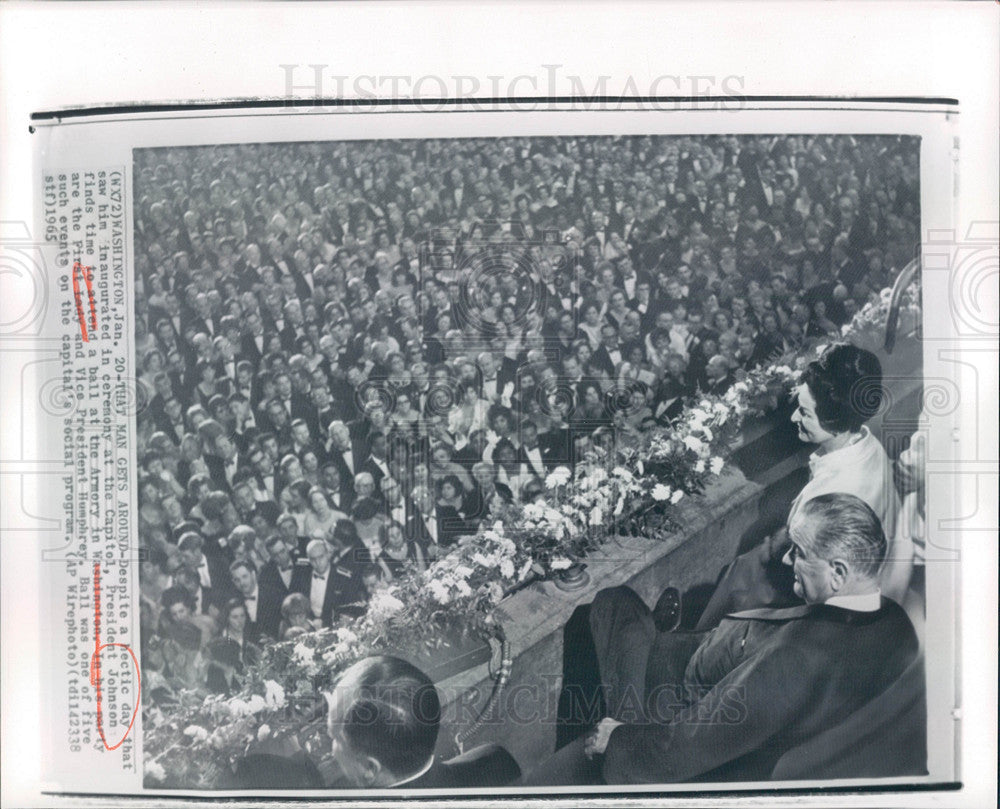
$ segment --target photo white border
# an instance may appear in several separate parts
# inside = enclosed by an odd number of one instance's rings
[[[310,6],[308,14],[291,4],[228,5],[10,3],[0,6],[0,78],[5,102],[0,109],[0,206],[4,220],[30,224],[34,187],[27,119],[32,111],[107,102],[273,97],[281,93],[278,64],[327,63],[386,74],[401,72],[514,76],[545,63],[564,63],[591,86],[599,73],[612,76],[612,91],[623,88],[627,75],[651,76],[665,70],[682,75],[744,75],[746,93],[944,96],[960,99],[959,205],[954,228],[963,235],[972,222],[997,223],[997,119],[1000,27],[993,3],[909,2],[810,3],[633,3],[589,4],[569,13],[561,3],[539,2],[525,5],[432,3],[406,9],[393,2],[336,7]],[[982,547],[966,556],[962,596],[964,613],[974,616],[963,637],[961,686],[965,703],[962,752],[963,793],[817,797],[807,801],[837,805],[984,806],[996,797],[996,500],[977,504],[975,492],[964,491],[966,510],[985,509]],[[31,624],[11,621],[11,615],[38,596],[37,552],[25,541],[0,542],[3,557],[3,721],[4,743],[2,786],[5,802],[31,806],[56,802],[39,794],[37,782],[39,751],[36,724],[39,637]],[[18,472],[15,431],[8,423],[0,434],[0,479],[8,506]],[[986,423],[964,445],[996,480],[996,422]],[[986,390],[993,390],[990,412],[996,412],[996,349],[967,357]],[[8,313],[24,305],[25,290],[6,278],[0,306]],[[16,505],[0,526],[17,531],[19,509],[32,504]],[[15,386],[4,390],[4,411],[22,395]],[[996,311],[996,292],[986,289],[982,307]],[[766,805],[804,804],[805,798],[773,798]]]

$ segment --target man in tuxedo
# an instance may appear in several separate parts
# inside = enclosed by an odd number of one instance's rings
[[[193,298],[193,310],[183,320],[181,334],[192,327],[196,333],[202,333],[214,338],[217,331],[217,325],[212,315],[211,303],[206,293],[198,291]]]
[[[276,441],[279,457],[293,451],[294,439],[291,426],[293,419],[288,416],[288,412],[279,399],[275,397],[267,401],[264,405],[264,418],[269,429],[269,433]]]
[[[310,418],[310,407],[307,400],[301,394],[294,390],[290,374],[284,371],[280,371],[274,375],[274,382],[276,391],[274,400],[280,403],[288,416],[289,421],[300,418]]]
[[[379,486],[382,497],[381,505],[387,517],[405,528],[415,508],[403,495],[402,487],[390,476],[386,476],[381,481]]]
[[[405,535],[408,540],[418,542],[429,558],[436,558],[441,552],[442,545],[448,544],[433,496],[429,490],[424,485],[418,485],[411,490],[410,498],[414,506],[414,512],[406,524]]]
[[[311,387],[309,395],[311,407],[310,415],[307,421],[312,435],[319,437],[327,435],[329,426],[334,421],[338,420],[339,414],[334,407],[332,398],[329,388],[324,384],[316,384]]]
[[[516,375],[516,363],[505,356],[498,365],[496,360],[491,352],[485,351],[478,355],[477,362],[480,386],[480,397],[492,403],[499,403],[507,407],[511,405],[511,397],[514,391],[514,382]]]
[[[591,359],[591,364],[607,373],[609,377],[614,378],[616,369],[622,361],[621,352],[618,343],[618,329],[610,323],[605,323],[601,328],[601,344],[594,352]]]
[[[271,501],[276,502],[278,493],[276,483],[275,464],[270,454],[265,452],[261,445],[255,445],[250,448],[248,458],[250,467],[254,474],[254,497],[258,502]],[[259,442],[263,443],[264,439],[269,436],[269,440],[273,440],[273,436],[266,434],[259,437]]]
[[[705,376],[707,381],[706,392],[717,395],[722,395],[731,387],[735,380],[729,365],[729,361],[721,355],[717,354],[710,357],[705,367]]]
[[[878,752],[873,767],[882,775],[911,774],[915,738],[902,739],[909,731],[889,720],[879,724],[880,696],[906,672],[919,655],[915,630],[902,608],[879,592],[879,572],[888,545],[879,518],[867,504],[852,494],[824,494],[807,502],[788,525],[792,544],[783,561],[793,570],[795,594],[805,602],[793,607],[755,609],[728,615],[711,632],[671,632],[675,620],[661,609],[666,593],[653,612],[627,586],[600,591],[591,606],[588,617],[606,715],[583,741],[567,745],[543,766],[532,783],[560,783],[560,770],[579,773],[584,756],[597,757],[591,774],[610,784],[769,779],[784,754],[838,725],[862,709],[871,713],[882,737],[856,740]],[[818,767],[808,777],[827,777]]]
[[[162,412],[154,416],[155,422],[158,429],[166,434],[175,446],[179,446],[182,439],[186,432],[183,416],[183,406],[178,399],[172,397],[164,400]]]
[[[537,425],[530,419],[523,419],[520,424],[520,444],[517,449],[519,463],[524,471],[531,475],[544,479],[546,475],[546,467],[538,437]]]
[[[368,436],[368,441],[370,448],[369,454],[361,466],[361,471],[370,473],[377,488],[384,479],[390,476],[387,458],[387,441],[385,433],[379,430],[370,432]]]
[[[238,559],[230,566],[229,570],[233,586],[236,591],[236,597],[242,601],[247,611],[248,621],[246,628],[247,640],[257,644],[264,635],[277,640],[281,617],[281,598],[278,592],[262,586],[258,579],[256,571],[251,563]]]
[[[327,428],[327,440],[324,445],[325,457],[337,465],[342,481],[353,481],[355,474],[360,471],[365,456],[356,451],[356,443],[352,438],[349,428],[342,420],[334,420]]]
[[[262,567],[259,578],[261,586],[279,595],[282,602],[287,595],[295,591],[292,588],[295,568],[295,561],[292,548],[284,537],[278,534],[274,534],[266,541],[266,548],[270,556],[269,561]]]
[[[332,507],[337,510],[345,513],[349,513],[353,504],[353,497],[354,493],[352,479],[341,476],[340,467],[333,459],[323,463],[320,468],[320,484],[326,493]]]
[[[550,401],[551,412],[549,425],[546,432],[538,437],[545,466],[548,471],[560,466],[571,466],[573,457],[573,443],[572,430],[568,421],[569,411],[568,403],[561,400],[555,401]]]
[[[194,531],[189,531],[179,536],[177,545],[181,564],[197,573],[202,591],[201,601],[204,612],[212,605],[220,606],[233,593],[228,571],[230,560],[216,543],[206,544],[202,535]]]
[[[294,575],[292,589],[309,599],[312,617],[320,620],[324,627],[330,627],[340,608],[363,600],[364,593],[359,573],[346,566],[333,564],[329,547],[326,542],[320,539],[314,539],[307,544],[306,551],[309,566],[297,566]]]
[[[245,315],[245,328],[240,348],[240,357],[251,363],[254,368],[258,367],[264,354],[266,345],[263,322],[259,313],[251,311]]]
[[[221,425],[216,422],[211,425],[215,428],[213,438],[209,439],[214,454],[205,455],[205,462],[208,467],[212,481],[220,491],[231,492],[235,477],[239,468],[239,460],[237,446],[233,440],[224,430]],[[203,424],[198,433],[206,432],[207,424]]]

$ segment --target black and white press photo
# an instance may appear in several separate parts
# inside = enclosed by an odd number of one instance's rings
[[[3,615],[0,803],[5,806],[300,805],[925,807],[994,805],[996,788],[997,350],[997,19],[984,4],[649,2],[533,3],[0,3],[0,414],[0,597]]]
[[[927,775],[925,513],[920,260],[921,206],[920,137],[901,135],[827,134],[564,135],[283,142],[137,148],[132,164],[136,426],[144,785],[154,789],[537,789],[877,779]]]

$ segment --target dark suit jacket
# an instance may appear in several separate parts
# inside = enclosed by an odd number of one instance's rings
[[[571,429],[567,426],[563,426],[539,435],[539,445],[541,449],[543,461],[548,471],[560,466],[569,466],[572,462],[572,452],[573,446]]]
[[[657,684],[682,685],[670,705],[658,700],[658,720],[625,724],[612,730],[605,754],[602,774],[608,783],[659,783],[698,780],[761,780],[769,777],[781,755],[841,722],[888,689],[916,658],[918,649],[916,635],[903,609],[884,597],[876,612],[860,612],[823,604],[751,610],[729,616],[714,630],[706,634],[662,633],[653,639],[645,674],[647,696]],[[626,642],[630,636],[619,627],[605,627]],[[614,641],[603,652],[617,655]],[[693,638],[701,641],[692,651]]]
[[[262,587],[266,587],[270,590],[280,595],[282,600],[293,591],[294,577],[295,568],[293,563],[292,570],[292,578],[290,586],[286,586],[274,561],[270,559],[261,569],[259,576],[259,580]]]
[[[227,478],[225,469],[226,463],[223,458],[215,455],[205,455],[205,462],[209,469],[210,477],[218,489],[227,492],[231,491],[231,486],[230,482]]]
[[[280,591],[258,580],[256,622],[248,622],[246,632],[248,640],[253,643],[258,643],[263,635],[277,640],[281,619],[281,614],[280,610],[283,597]]]
[[[360,575],[353,569],[343,564],[332,564],[327,581],[327,587],[320,618],[325,628],[331,625],[335,611],[349,604],[355,603],[364,598],[364,590]],[[312,566],[296,566],[292,584],[292,590],[301,593],[309,599],[313,573]]]

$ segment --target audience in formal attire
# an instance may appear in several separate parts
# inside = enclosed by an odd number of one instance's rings
[[[511,138],[268,144],[138,150],[135,157],[136,366],[149,403],[137,416],[140,494],[139,541],[145,555],[143,635],[169,661],[161,695],[182,682],[207,690],[231,689],[251,648],[361,614],[372,589],[410,569],[421,569],[457,543],[468,542],[499,504],[532,501],[553,468],[587,462],[597,448],[670,422],[699,390],[723,394],[746,371],[799,346],[806,335],[834,335],[914,254],[919,218],[917,149],[905,137],[761,136]]]

